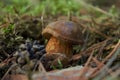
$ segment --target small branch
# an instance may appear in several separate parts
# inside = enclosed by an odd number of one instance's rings
[[[103,64],[110,58],[115,54],[116,54],[116,51],[119,50],[120,50],[120,42],[119,40],[115,47],[109,55],[107,56],[106,57],[99,65],[96,69],[92,72],[91,77],[95,77],[99,72],[99,71],[104,65]],[[118,51],[118,53],[119,53],[119,52]]]
[[[1,80],[5,80],[4,79],[13,67],[14,67],[18,64],[15,64],[11,65],[11,66],[4,75]]]
[[[88,71],[89,67],[88,66],[90,62],[91,61],[93,56],[94,50],[93,50],[86,63],[85,64],[84,68],[83,68],[81,73],[80,78],[81,79],[85,78],[85,73]]]

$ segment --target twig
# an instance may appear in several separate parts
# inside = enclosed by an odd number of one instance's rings
[[[41,58],[44,56],[40,57],[37,61],[33,70],[33,73],[39,64],[40,65],[42,66],[41,59]],[[40,51],[40,54],[42,54],[42,52],[44,49]],[[46,70],[42,68],[44,72],[45,71],[46,73]]]
[[[116,51],[120,49],[120,39],[117,44],[110,54],[105,58],[103,62],[107,61],[108,59],[112,57],[113,53],[114,55]]]
[[[38,67],[39,71],[47,72],[44,67],[42,63],[41,62],[40,60],[39,63],[39,69]]]
[[[16,66],[18,64],[15,64],[11,65],[11,66],[4,75],[1,80],[5,80],[4,79],[12,68]]]
[[[97,53],[96,58],[99,57],[100,60],[103,54],[103,50],[105,47],[107,43],[107,40],[101,47],[99,50],[98,55]]]
[[[107,56],[106,57],[101,63],[100,65],[99,63],[99,65],[92,73],[91,77],[95,77],[99,72],[99,69],[103,67],[103,65],[108,59],[112,57],[113,53],[114,55],[116,51],[119,50],[120,46],[120,42],[119,40],[115,47],[109,55]]]
[[[101,62],[97,60],[97,59],[93,57],[92,60],[98,65],[102,64],[101,63]],[[107,70],[112,76],[111,71],[112,73],[112,69],[108,69],[108,67],[106,67]],[[104,64],[101,65],[104,66]]]
[[[105,66],[103,66],[103,68],[99,71],[97,72],[101,74],[97,77],[100,78],[101,78],[105,76],[106,72],[106,71],[108,68],[109,67],[110,67],[113,62],[116,58],[119,53],[120,53],[120,49],[118,49],[114,54],[110,60],[109,60]],[[107,69],[106,70],[106,68],[107,68]],[[111,72],[112,72],[112,71],[111,70]]]
[[[107,39],[110,38],[112,38],[102,33],[93,27],[91,28],[92,27],[87,27],[91,30],[89,31],[92,31],[102,36]]]
[[[90,62],[91,61],[93,56],[94,50],[93,50],[90,56],[85,64],[84,68],[82,70],[80,77],[80,79],[84,78],[86,76],[84,76],[87,71],[88,71],[89,67],[88,66]]]
[[[71,62],[73,60],[77,60],[81,58],[83,54],[84,55],[88,55],[89,56],[93,49],[94,50],[99,49],[101,46],[102,45],[106,43],[108,41],[113,39],[111,38],[109,39],[107,39],[101,42],[94,44],[86,50],[81,52],[77,54],[72,57]]]

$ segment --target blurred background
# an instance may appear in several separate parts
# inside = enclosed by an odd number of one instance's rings
[[[70,12],[73,12],[73,14],[78,16],[85,13],[85,10],[94,12],[94,8],[91,8],[90,5],[91,3],[94,7],[98,7],[103,9],[111,13],[115,13],[115,12],[119,11],[120,6],[119,3],[120,5],[120,0],[0,0],[0,13],[1,15],[10,14],[16,13],[19,14],[24,14],[37,15],[45,14],[54,16],[59,15],[67,15],[69,11]],[[114,9],[115,8],[117,9]]]

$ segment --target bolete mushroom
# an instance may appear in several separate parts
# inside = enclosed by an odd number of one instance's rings
[[[48,39],[49,39],[49,40],[46,46],[46,50],[47,54],[57,53],[61,53],[66,55],[67,57],[71,57],[72,55],[72,45],[81,44],[84,42],[83,39],[82,34],[81,27],[79,26],[75,23],[71,21],[63,20],[58,20],[60,21],[53,22],[49,24],[48,25],[44,30],[43,29],[42,35]]]

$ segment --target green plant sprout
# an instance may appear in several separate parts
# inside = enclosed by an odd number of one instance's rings
[[[50,67],[54,69],[54,70],[57,69],[62,69],[63,67],[63,65],[61,61],[60,60],[59,58],[58,60],[58,65],[57,66],[51,65]]]

